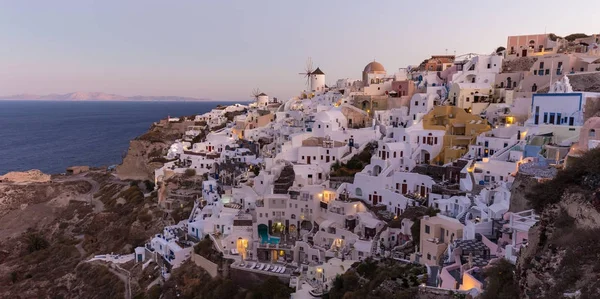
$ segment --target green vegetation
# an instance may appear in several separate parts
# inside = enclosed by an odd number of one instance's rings
[[[194,246],[194,252],[199,255],[219,265],[223,260],[223,254],[215,249],[213,246],[213,242],[209,237],[208,234],[204,239]]]
[[[154,182],[152,182],[149,180],[145,180],[144,183],[144,185],[147,191],[151,191],[154,190],[155,186]]]
[[[481,296],[481,299],[508,299],[519,298],[518,285],[516,281],[514,273],[515,269],[515,266],[505,259],[501,259],[498,263],[494,264],[485,271],[487,285],[484,292]]]
[[[495,52],[498,54],[503,51],[507,49],[506,48],[502,46],[499,46],[496,50]]]
[[[369,164],[371,158],[375,152],[377,148],[377,142],[372,142],[367,144],[363,150],[363,151],[358,154],[353,156],[349,161],[345,163],[341,163],[337,160],[332,166],[332,170],[330,174],[331,177],[344,177],[353,176],[357,173],[363,170],[365,166]]]
[[[600,200],[595,197],[589,195],[600,186],[600,149],[592,149],[578,158],[569,158],[567,168],[559,171],[553,179],[540,184],[535,185],[526,196],[529,205],[540,213],[545,207],[559,202],[565,192],[570,189],[577,189],[577,191],[584,194],[598,210],[600,207]]]
[[[573,33],[575,34],[571,34],[564,37],[567,41],[571,42],[575,40],[575,39],[588,37],[588,35],[583,33]]]
[[[253,288],[246,290],[241,288],[229,279],[219,277],[215,278],[211,278],[209,274],[192,263],[186,263],[173,272],[172,277],[167,281],[163,287],[163,298],[177,298],[222,299],[286,299],[290,298],[292,290],[274,277],[269,278],[259,285]],[[150,298],[147,294],[145,298]]]
[[[48,248],[50,244],[49,243],[42,235],[36,232],[30,232],[25,235],[27,249],[29,253],[31,253]]]
[[[184,175],[187,177],[192,177],[196,175],[196,171],[195,169],[191,169],[189,168],[185,170]]]
[[[328,295],[330,299],[386,298],[403,299],[415,298],[417,294],[417,287],[423,281],[419,277],[427,272],[424,266],[413,264],[405,264],[389,259],[378,261],[367,259],[365,261],[355,264],[352,269],[337,277],[334,282],[333,286]]]
[[[253,165],[252,167],[252,171],[255,176],[257,176],[260,172],[260,166],[256,165]]]
[[[413,243],[418,246],[420,243],[420,224],[422,216],[428,216],[433,217],[437,215],[441,210],[430,207],[417,206],[413,207],[409,207],[397,218],[393,220],[388,223],[389,227],[394,228],[401,228],[401,221],[404,219],[409,219],[414,223],[411,227],[411,232]]]
[[[228,122],[232,122],[234,120],[235,116],[242,115],[242,114],[246,114],[247,110],[248,109],[245,109],[241,111],[233,111],[227,112],[225,113],[225,117],[226,117]]]
[[[197,135],[193,138],[191,142],[192,144],[197,143],[203,142],[205,140],[206,136],[206,134],[204,130],[202,130],[202,132]]]
[[[187,218],[190,214],[193,208],[194,202],[190,200],[188,201],[180,201],[180,203],[175,207],[171,213],[173,220],[177,223],[182,220]]]
[[[146,141],[153,143],[163,142],[163,137],[159,131],[153,131],[151,130],[146,133],[136,138],[139,140]]]
[[[549,39],[552,41],[556,41],[560,38],[562,38],[562,37],[555,35],[557,34],[551,33],[549,34],[548,35]]]

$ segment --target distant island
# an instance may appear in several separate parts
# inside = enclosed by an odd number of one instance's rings
[[[0,96],[0,100],[46,100],[69,101],[210,101],[210,99],[195,98],[191,97],[169,96],[140,96],[142,95],[134,96],[124,96],[99,92],[72,92],[74,93],[60,94],[37,95],[29,94],[24,94],[5,96]]]

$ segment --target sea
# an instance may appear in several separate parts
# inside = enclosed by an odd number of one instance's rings
[[[0,105],[0,175],[13,171],[22,171],[37,169],[50,174],[64,173],[67,167],[77,165],[86,165],[96,167],[120,164],[128,149],[129,141],[147,131],[152,123],[168,117],[186,116],[205,113],[218,105],[230,105],[236,102],[189,101],[185,102],[97,101],[23,101],[1,100]]]

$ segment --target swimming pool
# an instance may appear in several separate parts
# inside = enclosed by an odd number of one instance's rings
[[[280,243],[280,238],[278,237],[271,236],[268,234],[268,230],[266,226],[267,225],[259,225],[258,229],[258,233],[261,241],[261,243],[266,244],[264,243],[272,244],[276,244]]]

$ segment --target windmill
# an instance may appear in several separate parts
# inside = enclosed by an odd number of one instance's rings
[[[254,101],[258,101],[258,97],[260,96],[262,92],[261,93],[260,89],[256,88],[252,91],[252,97],[256,100]]]
[[[312,90],[312,86],[310,86],[310,77],[313,71],[312,59],[310,56],[307,60],[305,68],[305,72],[298,74],[302,75],[306,78],[306,82],[307,90],[310,91]]]

